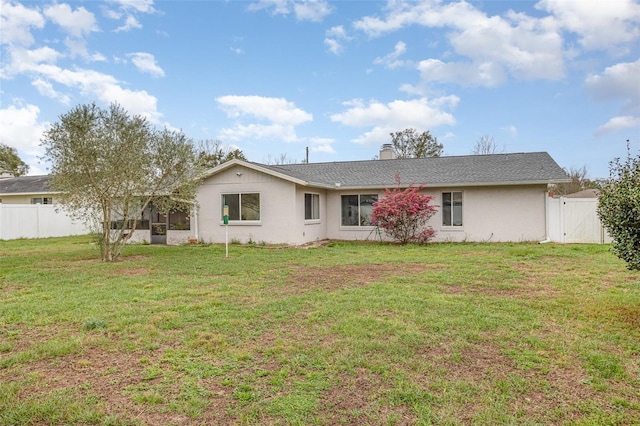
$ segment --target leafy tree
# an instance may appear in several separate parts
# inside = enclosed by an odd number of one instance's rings
[[[472,155],[481,155],[501,153],[504,152],[504,146],[500,151],[497,144],[492,136],[486,135],[482,135],[476,142],[472,151]]]
[[[198,145],[197,150],[198,162],[201,167],[205,169],[212,168],[233,159],[247,160],[243,152],[239,149],[233,149],[231,146],[223,147],[221,141],[217,140],[202,140]]]
[[[433,197],[420,192],[424,187],[411,185],[403,190],[399,178],[396,174],[397,187],[392,189],[385,188],[385,196],[374,204],[371,216],[371,224],[380,227],[393,239],[403,244],[412,243],[424,244],[431,240],[435,234],[433,228],[426,226],[429,219],[437,212],[437,208],[430,204]]]
[[[4,173],[8,173],[16,177],[24,175],[28,172],[29,166],[19,157],[16,149],[7,145],[0,143],[0,174]]]
[[[443,145],[438,143],[437,138],[432,136],[428,130],[418,134],[417,129],[409,128],[402,131],[391,133],[393,150],[396,158],[413,158],[438,157],[442,155]]]
[[[554,192],[559,195],[566,195],[575,193],[587,189],[597,189],[601,186],[599,183],[588,178],[588,171],[585,165],[580,168],[572,167],[568,169],[564,169],[567,174],[571,178],[571,182],[555,184],[554,188]]]
[[[628,268],[634,270],[640,270],[640,154],[633,158],[627,140],[627,158],[623,163],[618,157],[610,162],[610,175],[600,190],[598,202],[598,214],[603,224],[613,239],[613,250],[616,255],[627,263]]]
[[[196,156],[191,142],[181,133],[165,129],[161,130],[155,129],[141,116],[131,116],[117,104],[113,104],[107,109],[101,109],[94,104],[77,106],[63,116],[44,133],[42,144],[45,149],[44,157],[51,164],[52,188],[61,192],[61,204],[73,215],[80,218],[96,218],[98,240],[103,261],[113,261],[119,256],[125,243],[133,234],[145,208],[151,203],[165,213],[176,209],[187,210],[192,206],[198,182],[196,178],[199,170],[196,166]]]

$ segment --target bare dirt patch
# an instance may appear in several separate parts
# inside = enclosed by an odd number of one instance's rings
[[[302,293],[317,290],[334,291],[365,286],[375,282],[382,282],[392,277],[408,277],[417,275],[424,272],[428,269],[432,270],[432,266],[421,263],[410,263],[404,264],[391,263],[387,264],[343,265],[328,267],[295,267],[287,278],[283,290],[289,294]]]

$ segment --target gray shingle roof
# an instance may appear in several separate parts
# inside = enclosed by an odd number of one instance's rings
[[[395,177],[397,173],[402,183],[428,186],[463,186],[533,184],[568,182],[568,177],[564,170],[545,152],[522,153],[436,157],[409,159],[379,160],[279,165],[260,165],[260,166],[307,182],[311,185],[335,187],[338,183],[341,188],[377,188],[395,186]]]
[[[27,176],[4,178],[0,178],[0,195],[42,193],[51,193],[48,187],[49,175],[41,175],[39,176]]]

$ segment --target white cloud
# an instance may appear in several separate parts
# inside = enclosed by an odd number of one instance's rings
[[[477,86],[494,87],[504,82],[507,78],[502,66],[493,62],[480,62],[476,63],[468,62],[453,62],[447,63],[437,59],[428,59],[419,62],[417,68],[420,73],[422,81],[429,82],[453,82],[465,86]]]
[[[287,15],[293,12],[298,21],[307,21],[320,22],[334,10],[327,0],[304,0],[300,1],[288,0],[260,0],[247,6],[249,11],[257,11],[267,9],[271,9],[273,15]]]
[[[28,8],[19,3],[15,4],[4,0],[0,0],[0,28],[2,28],[2,36],[0,39],[0,44],[15,44],[23,46],[30,46],[34,41],[33,35],[31,33],[31,28],[43,28],[45,24],[45,19],[38,10]]]
[[[288,142],[297,142],[298,138],[295,131],[295,126],[313,119],[312,115],[296,107],[294,103],[282,98],[272,98],[257,96],[241,96],[227,95],[215,99],[229,117],[241,120],[251,120],[266,121],[266,124],[258,123],[245,124],[240,122],[233,127],[222,130],[220,136],[225,141],[237,141],[245,139],[273,139]]]
[[[556,21],[552,17],[535,18],[509,11],[505,16],[488,16],[467,2],[444,3],[435,0],[418,3],[408,2],[389,2],[387,15],[383,18],[373,17],[366,17],[354,23],[354,27],[373,37],[399,30],[412,24],[434,28],[451,28],[447,35],[455,53],[467,60],[446,63],[435,59],[428,59],[422,63],[422,68],[436,68],[433,76],[423,73],[427,81],[455,82],[468,85],[472,82],[476,84],[492,86],[504,80],[505,69],[514,77],[524,79],[559,79],[565,76],[563,44]]]
[[[312,121],[312,115],[295,106],[294,102],[290,102],[283,98],[273,98],[257,96],[241,96],[229,95],[216,98],[216,100],[221,107],[230,117],[237,118],[243,116],[251,116],[260,119],[267,120],[275,124],[294,126],[308,121]]]
[[[88,58],[88,59],[93,62],[106,62],[107,59],[106,58],[103,54],[99,53],[95,53]]]
[[[400,41],[394,46],[394,51],[382,57],[376,58],[374,61],[375,64],[381,64],[385,66],[390,69],[398,68],[409,64],[405,61],[399,60],[399,57],[403,55],[407,51],[406,43]]]
[[[586,88],[596,100],[601,101],[616,99],[621,99],[625,101],[627,108],[635,109],[640,108],[640,59],[631,63],[620,63],[606,68],[603,73],[599,75],[595,74],[590,75],[586,78],[585,83]]]
[[[633,0],[589,1],[543,0],[536,4],[536,8],[547,11],[553,14],[561,27],[567,30],[578,34],[580,43],[585,49],[621,50],[620,54],[629,50],[621,45],[632,42],[640,38],[640,4]]]
[[[342,26],[334,26],[325,32],[325,36],[324,43],[329,49],[333,54],[338,55],[344,51],[344,47],[340,41],[345,41],[350,39]]]
[[[336,55],[337,55],[341,54],[344,50],[343,46],[340,42],[335,39],[327,38],[325,38],[324,43],[328,48],[330,52]]]
[[[6,108],[0,109],[0,142],[7,145],[15,148],[19,151],[30,156],[35,156],[39,155],[41,151],[39,147],[41,137],[43,133],[47,128],[49,124],[45,122],[39,122],[38,118],[40,111],[36,105],[26,104],[28,105],[11,105]]]
[[[259,1],[249,4],[248,9],[250,11],[257,11],[265,9],[272,9],[272,15],[286,15],[290,13],[289,2],[288,0],[259,0]]]
[[[311,145],[309,149],[312,152],[330,153],[329,154],[335,153],[335,149],[333,147],[335,140],[331,138],[311,138],[307,141],[309,141]]]
[[[586,90],[592,95],[595,100],[600,102],[609,101],[622,101],[622,110],[624,115],[617,116],[612,118],[605,124],[596,129],[596,135],[601,135],[627,128],[639,127],[640,119],[640,59],[631,63],[620,63],[606,68],[602,74],[593,74],[588,76],[585,81]]]
[[[131,59],[132,62],[140,72],[146,73],[151,75],[155,77],[162,77],[166,74],[163,69],[157,65],[154,55],[144,52],[135,52],[128,55]]]
[[[134,10],[138,12],[145,13],[155,13],[155,8],[153,7],[154,1],[152,0],[110,0],[110,2],[119,5],[121,9],[128,10]]]
[[[471,59],[476,64],[484,64],[491,68],[503,66],[516,78],[528,80],[537,79],[546,79],[555,80],[563,78],[565,74],[563,52],[563,40],[550,19],[536,19],[512,12],[507,14],[507,19],[500,17],[484,18],[470,26],[463,28],[461,32],[450,36],[451,43],[457,53]]]
[[[125,23],[121,26],[115,29],[114,32],[124,32],[129,31],[133,29],[140,29],[143,27],[142,26],[139,22],[134,16],[128,15],[125,20]]]
[[[249,139],[274,140],[280,140],[286,142],[296,142],[298,139],[294,127],[277,124],[251,124],[247,125],[237,125],[231,128],[226,128],[221,130],[219,136],[223,141],[245,141]]]
[[[297,19],[302,21],[309,20],[307,21],[319,22],[332,12],[332,6],[327,1],[321,0],[307,0],[299,2],[294,2],[293,7]]]
[[[435,127],[445,125],[455,125],[455,119],[452,114],[442,110],[446,108],[451,109],[455,107],[460,99],[455,96],[448,96],[434,99],[422,98],[408,101],[396,100],[386,104],[373,100],[367,104],[361,100],[354,100],[344,104],[349,108],[343,113],[330,115],[331,120],[352,127],[374,127],[354,140],[353,142],[370,145],[375,145],[389,141],[389,133],[407,128],[415,128],[420,131],[431,130]]]
[[[41,95],[54,99],[60,102],[65,105],[70,105],[70,96],[57,92],[54,88],[51,82],[38,78],[32,81],[32,85],[36,88]]]
[[[612,118],[605,124],[599,127],[596,131],[596,135],[601,136],[605,134],[612,133],[622,130],[630,128],[640,128],[640,117],[628,116],[619,116]]]
[[[348,38],[347,34],[343,26],[339,25],[341,26],[336,26],[332,27],[328,30],[325,33],[327,37],[331,37],[343,39],[348,39]]]
[[[53,82],[72,88],[78,89],[82,95],[99,100],[107,104],[114,102],[121,104],[129,113],[141,115],[145,117],[155,124],[160,123],[161,114],[157,110],[157,98],[142,90],[132,90],[121,87],[121,83],[115,77],[97,71],[79,68],[65,69],[53,64],[40,61],[41,57],[46,59],[54,56],[49,48],[43,48],[32,51],[21,50],[19,57],[12,57],[13,64],[11,68],[13,72],[27,73],[33,76],[33,81],[41,80],[37,85],[42,89]]]
[[[74,12],[68,4],[54,4],[44,8],[44,15],[74,37],[81,37],[93,31],[98,31],[95,16],[83,7],[79,7]]]
[[[8,48],[5,53],[9,60],[3,61],[0,74],[5,78],[9,78],[15,75],[32,71],[40,64],[54,64],[63,54],[49,47],[42,47],[32,50],[21,48]]]

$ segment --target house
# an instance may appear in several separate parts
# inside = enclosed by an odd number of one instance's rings
[[[377,229],[369,225],[369,217],[374,203],[383,196],[385,188],[396,187],[396,174],[404,185],[424,185],[423,192],[433,196],[439,212],[429,221],[436,232],[435,241],[539,241],[547,239],[547,191],[550,184],[570,181],[568,176],[546,152],[436,157],[411,159],[393,159],[387,144],[380,153],[379,160],[277,165],[268,165],[238,160],[226,162],[207,172],[197,194],[197,206],[190,218],[190,236],[204,242],[220,243],[225,241],[225,231],[231,241],[302,244],[322,239],[373,240],[383,237]],[[228,206],[228,229],[223,222],[224,205]]]
[[[37,176],[0,177],[0,202],[6,204],[55,204],[57,201],[58,192],[52,191],[48,188],[49,175],[41,175]]]
[[[438,211],[429,222],[436,232],[435,241],[547,241],[549,234],[548,205],[548,185],[571,181],[563,169],[545,152],[435,157],[411,159],[394,159],[387,143],[380,153],[379,160],[272,165],[244,161],[235,159],[209,170],[204,176],[191,212],[176,211],[165,214],[150,205],[139,219],[130,241],[166,244],[181,244],[194,240],[210,243],[224,243],[228,234],[229,241],[271,243],[303,244],[323,239],[358,240],[377,240],[386,237],[377,228],[370,226],[369,219],[374,203],[384,195],[385,188],[396,187],[396,175],[403,185],[422,185],[424,193],[433,196]],[[40,198],[43,203],[56,202],[56,194],[46,189],[47,176],[0,179],[0,196],[4,202],[37,203]],[[224,206],[228,209],[228,226],[223,222]]]

